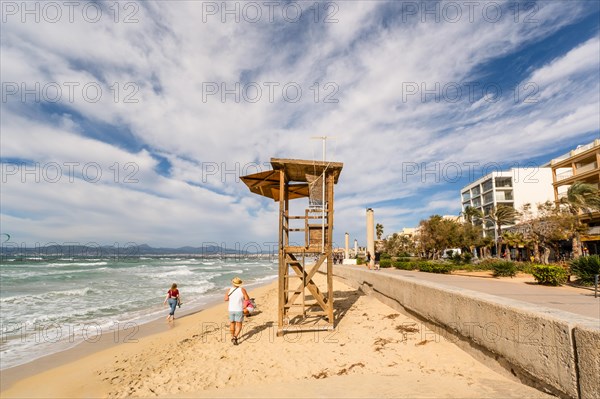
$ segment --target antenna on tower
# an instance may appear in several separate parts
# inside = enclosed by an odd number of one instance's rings
[[[324,164],[323,168],[323,172],[321,173],[322,187],[322,193],[321,204],[322,210],[321,214],[322,220],[322,230],[321,234],[322,238],[322,252],[325,253],[325,210],[326,206],[325,201],[325,171],[327,168]],[[326,142],[329,137],[329,139],[336,138],[333,136],[314,136],[310,139],[318,139],[322,140],[322,160],[325,165],[326,159]]]

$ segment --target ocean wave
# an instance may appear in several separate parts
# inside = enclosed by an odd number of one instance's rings
[[[59,263],[52,263],[45,265],[50,267],[55,266],[63,267],[64,266],[103,266],[108,264],[107,262],[103,261],[101,262],[79,262]]]
[[[215,266],[211,266],[207,267],[201,266],[193,270],[196,271],[213,270],[219,270],[223,269],[223,267],[222,265],[219,265]]]
[[[245,271],[241,269],[238,269],[234,270],[224,271],[225,274],[243,274],[244,272]]]
[[[277,275],[269,275],[271,276],[267,276],[259,278],[253,281],[253,283],[258,283],[266,281],[269,281],[277,278],[279,276]]]
[[[217,288],[215,284],[211,282],[205,282],[203,283],[198,285],[186,286],[182,287],[181,290],[181,295],[184,300],[188,300],[184,298],[187,298],[189,294],[202,294],[214,288]]]
[[[173,270],[165,272],[159,273],[154,274],[155,277],[160,278],[164,278],[176,276],[181,276],[192,275],[196,274],[186,267],[185,269],[179,270]]]
[[[98,292],[89,287],[82,288],[62,291],[52,291],[39,295],[22,295],[0,298],[0,303],[5,304],[12,304],[31,303],[36,301],[40,302],[45,302],[49,300],[53,299],[57,297],[72,296],[84,296],[92,294]]]

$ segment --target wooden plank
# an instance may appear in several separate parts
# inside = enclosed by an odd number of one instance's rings
[[[285,252],[288,253],[296,253],[317,254],[321,254],[321,246],[312,245],[307,247],[301,246],[286,246],[285,248]]]
[[[330,323],[334,324],[333,312],[334,308],[333,303],[333,260],[332,251],[334,218],[334,180],[332,175],[328,175],[327,182],[327,197],[329,200],[327,205],[328,209],[327,216],[327,225],[331,227],[327,232],[327,250],[328,255],[327,270],[327,301],[329,305],[328,314],[327,316]]]
[[[280,330],[283,326],[284,312],[285,299],[284,297],[285,281],[284,277],[286,272],[287,266],[285,262],[285,254],[284,250],[285,246],[284,237],[283,222],[284,222],[283,218],[285,210],[284,207],[285,205],[283,196],[280,196],[279,201],[279,279],[278,286],[279,284],[278,307],[278,326]],[[285,177],[283,171],[280,171],[279,175],[280,187],[284,187],[285,183]]]
[[[305,280],[307,281],[306,286],[313,295],[323,310],[327,310],[327,306],[319,289],[312,281],[313,280]],[[299,270],[299,266],[292,266],[292,268],[297,274],[301,274],[304,270]]]
[[[306,289],[310,283],[314,286],[317,292],[321,292],[316,285],[312,280],[313,277],[316,273],[324,261],[327,257],[322,254],[319,259],[313,266],[307,274],[305,269],[299,266],[297,269],[292,266],[293,269],[299,277],[303,279],[303,280],[298,287],[297,290],[303,290],[305,286],[303,281],[306,281]],[[285,302],[287,303],[294,303],[298,296],[295,294]],[[330,303],[333,301],[325,299],[322,303]],[[293,255],[289,254],[287,255],[293,258]]]

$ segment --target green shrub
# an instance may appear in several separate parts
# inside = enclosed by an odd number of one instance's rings
[[[570,269],[571,273],[577,276],[579,280],[578,281],[583,285],[590,285],[594,284],[594,277],[596,274],[600,274],[600,256],[596,255],[591,255],[589,256],[583,256],[573,260],[570,263]]]
[[[449,259],[454,265],[458,265],[462,263],[462,258],[461,254],[455,253],[457,254],[449,254],[448,260]],[[450,250],[449,252],[451,252]]]
[[[462,262],[466,264],[470,264],[472,260],[473,256],[472,252],[466,251],[462,253]]]
[[[357,265],[361,265],[365,264],[365,259],[363,257],[359,256],[355,259],[357,260]]]
[[[447,264],[437,263],[424,261],[422,262],[418,262],[418,267],[419,271],[423,272],[434,273],[440,273],[445,274],[450,273],[453,268],[451,265]]]
[[[380,261],[379,264],[380,268],[390,268],[392,264],[392,263],[391,259],[381,259],[380,257]]]
[[[493,270],[493,276],[498,277],[514,277],[517,272],[517,266],[513,262],[509,261],[497,261],[491,265]]]
[[[475,264],[477,268],[477,270],[493,270],[493,265],[499,261],[496,259],[492,259],[486,258],[488,259],[484,259],[479,262]]]
[[[533,270],[536,265],[537,267],[537,264],[529,262],[522,262],[518,264],[518,270],[524,273],[531,274],[533,274]]]
[[[414,270],[418,268],[418,263],[416,262],[397,260],[393,262],[393,267],[398,269],[405,270]]]
[[[409,257],[400,257],[396,259],[396,261],[403,262],[410,262],[413,260]]]
[[[548,285],[558,286],[563,284],[567,279],[567,272],[564,268],[560,266],[544,265],[538,265],[533,268],[533,275],[536,280],[539,284]]]
[[[391,259],[391,256],[387,253],[382,253],[380,256],[380,260],[389,259]]]

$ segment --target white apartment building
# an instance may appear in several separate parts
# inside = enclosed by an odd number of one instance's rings
[[[464,187],[461,191],[462,210],[469,206],[479,209],[486,215],[490,212],[492,208],[502,204],[519,210],[524,204],[529,203],[535,208],[535,204],[554,200],[552,169],[543,167],[531,167],[527,168],[514,168],[507,171],[495,171],[483,177]],[[484,229],[484,235],[497,239],[494,223],[485,220]]]

